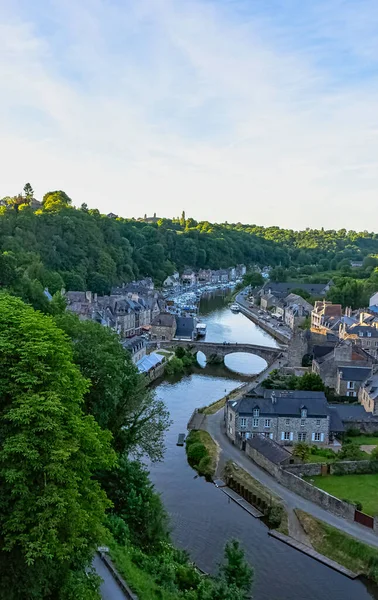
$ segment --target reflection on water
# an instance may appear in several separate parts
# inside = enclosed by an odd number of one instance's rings
[[[255,582],[253,596],[255,600],[367,600],[378,597],[374,587],[368,591],[361,581],[352,581],[295,550],[268,536],[266,527],[230,500],[221,490],[199,478],[187,463],[184,448],[176,446],[178,433],[186,432],[187,423],[194,408],[206,405],[218,399],[239,385],[245,377],[233,376],[221,366],[211,366],[202,373],[198,372],[174,382],[164,382],[156,387],[157,396],[164,400],[170,412],[173,423],[166,436],[166,452],[164,462],[150,466],[152,480],[161,494],[165,505],[171,517],[173,539],[178,545],[187,550],[200,567],[209,572],[214,571],[221,559],[226,541],[233,537],[240,539],[246,551],[247,558],[255,568]],[[208,328],[208,341],[240,341],[270,345],[275,344],[269,336],[259,330],[242,315],[232,313],[225,307],[222,299],[216,298],[207,303],[202,301],[201,306]]]
[[[267,367],[266,361],[262,358],[258,356],[250,354],[244,353],[233,353],[225,357],[224,362],[227,368],[236,373],[239,373],[247,375],[251,375],[258,374]]]

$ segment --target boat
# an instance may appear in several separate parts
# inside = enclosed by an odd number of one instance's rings
[[[230,309],[231,311],[236,313],[239,312],[239,306],[236,304],[232,304],[230,307]]]
[[[207,325],[204,323],[198,323],[196,326],[196,333],[198,337],[203,337],[206,335]]]

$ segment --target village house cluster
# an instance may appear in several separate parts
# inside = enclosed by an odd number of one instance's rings
[[[177,289],[183,286],[192,286],[210,284],[224,284],[236,281],[244,276],[247,270],[245,265],[241,264],[235,267],[231,267],[227,269],[212,270],[208,269],[202,269],[195,271],[189,268],[185,269],[181,275],[181,277],[178,271],[167,277],[163,283],[163,287],[166,289]]]

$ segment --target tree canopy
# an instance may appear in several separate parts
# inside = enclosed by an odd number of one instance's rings
[[[0,352],[1,356],[0,389],[0,575],[1,584],[0,598],[15,600],[21,597],[36,598],[53,597],[60,598],[74,574],[90,563],[93,551],[103,534],[104,513],[109,504],[105,494],[93,476],[95,469],[112,467],[116,458],[110,446],[110,433],[100,429],[92,416],[85,416],[82,410],[83,396],[88,388],[88,383],[74,364],[70,342],[63,332],[59,330],[51,318],[38,313],[19,299],[0,293]]]

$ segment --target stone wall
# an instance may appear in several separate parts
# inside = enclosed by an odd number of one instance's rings
[[[247,442],[245,451],[247,455],[252,460],[258,465],[272,475],[277,479],[279,478],[280,467],[276,465],[269,460],[254,448],[252,448]]]
[[[308,334],[306,330],[296,329],[291,340],[289,344],[288,351],[288,365],[291,367],[298,367],[302,365],[302,359],[304,355],[308,353]]]
[[[343,420],[343,423],[346,429],[346,430],[351,429],[358,429],[362,433],[366,434],[370,434],[378,432],[378,417],[370,416],[369,419],[353,419]]]
[[[306,464],[289,465],[285,467],[285,470],[300,477],[307,476],[314,476],[321,475],[321,471],[322,463],[310,463]]]
[[[363,460],[361,461],[344,461],[336,462],[330,465],[330,474],[339,475],[357,474],[361,474],[378,473],[378,461]]]

